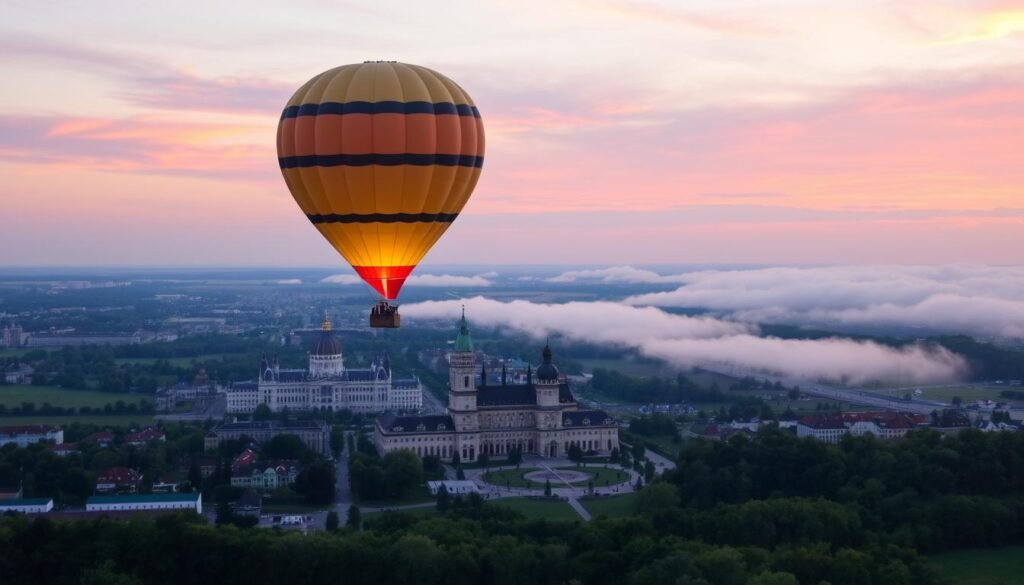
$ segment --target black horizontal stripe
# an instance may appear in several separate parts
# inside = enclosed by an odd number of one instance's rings
[[[386,113],[409,114],[447,114],[480,118],[480,114],[477,108],[468,104],[457,104],[449,102],[442,102],[434,103],[423,101],[404,102],[392,101],[368,102],[362,100],[352,102],[336,102],[310,103],[286,107],[282,114],[282,118],[294,118],[302,116],[312,116],[320,114],[381,114]]]
[[[376,213],[372,214],[307,214],[308,219],[314,224],[331,223],[412,223],[421,222],[430,223],[434,222],[451,223],[456,219],[459,213],[442,214],[431,214],[427,213],[411,214],[404,213],[388,214]]]
[[[389,166],[407,165],[422,166],[436,165],[445,166],[457,166],[483,168],[483,156],[440,154],[421,154],[403,153],[401,154],[369,154],[349,155],[345,154],[292,156],[278,158],[281,169],[310,167],[357,166],[368,166],[372,165]]]

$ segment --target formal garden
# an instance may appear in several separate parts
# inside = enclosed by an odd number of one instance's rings
[[[481,475],[482,480],[495,486],[509,488],[543,489],[549,484],[554,488],[564,487],[567,483],[573,487],[588,488],[610,487],[630,482],[631,478],[627,472],[619,468],[599,466],[567,466],[554,468],[528,467],[491,470]]]

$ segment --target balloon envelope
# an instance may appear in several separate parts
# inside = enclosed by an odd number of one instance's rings
[[[480,114],[468,94],[447,77],[424,67],[392,62],[371,62],[342,66],[317,75],[301,86],[286,105],[278,127],[277,144],[280,167],[291,194],[310,221],[366,282],[388,300],[395,299],[406,278],[460,213],[479,179],[484,156],[484,132]]]

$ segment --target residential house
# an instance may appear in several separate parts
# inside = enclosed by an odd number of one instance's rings
[[[166,442],[166,435],[161,431],[152,427],[147,427],[140,431],[132,432],[126,435],[124,439],[125,444],[137,447],[145,447],[152,441],[157,441]]]
[[[141,486],[143,477],[137,470],[125,467],[113,467],[102,470],[97,477],[96,484],[96,493],[134,493],[138,492]]]

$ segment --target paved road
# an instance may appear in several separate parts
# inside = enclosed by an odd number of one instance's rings
[[[352,498],[349,480],[348,464],[349,452],[347,442],[347,436],[350,432],[346,432],[346,436],[342,442],[344,446],[336,461],[336,505],[347,515],[348,504],[352,503]]]
[[[422,391],[423,399],[423,414],[447,414],[447,404],[443,402],[428,389],[424,388]]]

